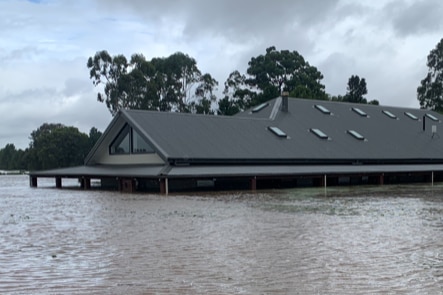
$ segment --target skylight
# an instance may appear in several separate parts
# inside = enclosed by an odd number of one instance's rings
[[[252,113],[255,113],[260,111],[265,108],[270,104],[268,103],[263,103],[257,106],[252,109]]]
[[[354,130],[347,130],[347,133],[351,135],[355,138],[359,140],[363,140],[365,139],[364,136],[361,135],[361,134]]]
[[[318,137],[322,139],[328,139],[329,137],[323,132],[319,129],[315,128],[311,128],[310,131],[316,135]]]
[[[396,118],[398,117],[389,111],[385,110],[381,111],[386,115],[392,119],[398,119]]]
[[[353,107],[352,110],[356,113],[360,115],[360,116],[367,117],[367,113],[360,109],[355,107]]]
[[[409,112],[405,112],[404,114],[408,117],[413,120],[418,120],[418,117],[413,114]]]
[[[277,127],[271,126],[269,126],[268,129],[269,130],[279,137],[286,138],[287,136],[287,134]]]
[[[440,120],[431,114],[427,113],[426,116],[427,117],[434,121],[438,121]]]
[[[331,114],[330,110],[329,110],[323,106],[321,105],[314,105],[316,109],[317,109],[323,113],[329,115]]]

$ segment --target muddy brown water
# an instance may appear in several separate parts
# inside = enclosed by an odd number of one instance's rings
[[[443,294],[443,186],[399,186],[340,188],[328,191],[328,195],[317,189],[298,189],[252,193],[244,192],[184,194],[180,195],[125,194],[102,191],[84,191],[73,189],[55,189],[53,180],[39,182],[40,188],[29,188],[27,176],[0,176],[0,294],[360,294],[383,293],[410,294]]]

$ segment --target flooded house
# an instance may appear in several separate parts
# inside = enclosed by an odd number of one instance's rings
[[[83,188],[90,189],[92,179],[105,189],[116,189],[127,192],[142,191],[160,192],[166,194],[171,191],[204,190],[255,189],[306,186],[326,186],[356,184],[373,184],[427,182],[431,183],[443,180],[443,139],[442,116],[434,111],[418,109],[290,98],[284,95],[231,117],[132,110],[122,110],[117,113],[103,134],[86,158],[83,166],[30,172],[30,185],[36,188],[38,178],[55,178],[56,187],[62,187],[62,178],[78,178]]]

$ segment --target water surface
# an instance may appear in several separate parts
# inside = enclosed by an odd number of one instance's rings
[[[53,180],[39,180],[39,188],[29,188],[27,176],[0,176],[0,294],[292,294],[366,294],[371,293],[436,294],[443,293],[443,187],[413,186],[357,187],[328,190],[326,198],[321,189],[298,189],[250,193],[246,192],[206,193],[180,195],[124,194],[106,191],[84,191],[76,189],[55,189]]]

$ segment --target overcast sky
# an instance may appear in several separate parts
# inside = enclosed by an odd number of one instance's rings
[[[204,73],[210,73],[219,83],[219,89],[234,69],[244,73],[251,58],[265,53],[266,48],[273,46],[278,50],[297,50],[311,65],[317,67],[324,76],[322,82],[326,87],[326,92],[332,95],[345,94],[347,82],[352,74],[366,79],[368,89],[367,100],[378,99],[382,105],[413,107],[419,107],[415,91],[427,72],[426,57],[443,37],[443,5],[441,0],[375,0],[363,1],[341,0],[216,0],[75,0],[0,0],[0,148],[11,142],[18,148],[27,148],[30,133],[44,123],[59,123],[77,127],[86,134],[93,125],[103,132],[112,118],[105,104],[96,101],[98,89],[92,85],[86,65],[87,59],[98,51],[107,50],[111,55],[141,53],[149,59],[153,57],[166,57],[175,52],[183,52],[196,59],[199,69]]]

